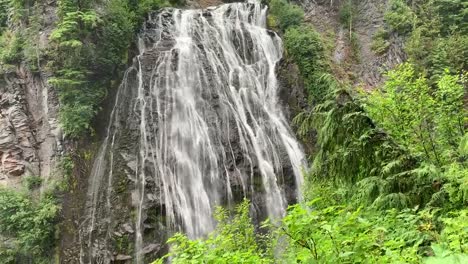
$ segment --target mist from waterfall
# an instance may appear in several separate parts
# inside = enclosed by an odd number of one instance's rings
[[[129,160],[128,156],[135,156],[134,161],[128,161],[133,183],[133,205],[136,209],[135,222],[135,240],[136,263],[143,263],[144,231],[148,197],[156,197],[163,207],[168,230],[179,230],[194,238],[202,236],[213,230],[215,224],[212,217],[215,205],[233,204],[236,195],[231,186],[240,186],[242,195],[248,197],[255,193],[261,193],[267,213],[271,218],[283,217],[287,204],[285,191],[282,187],[285,164],[293,170],[296,188],[302,184],[301,170],[304,166],[304,155],[288,124],[278,97],[278,85],[274,69],[282,56],[282,41],[275,33],[266,29],[267,8],[256,2],[227,4],[204,10],[181,10],[169,8],[151,15],[139,37],[139,54],[134,60],[134,65],[128,70],[116,96],[115,105],[110,117],[106,136],[95,160],[89,182],[85,215],[80,236],[82,243],[81,263],[110,263],[110,253],[106,246],[112,235],[112,200],[116,157]],[[124,129],[137,131],[135,145],[133,153],[118,151]]]

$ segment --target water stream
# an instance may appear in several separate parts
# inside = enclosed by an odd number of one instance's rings
[[[212,218],[214,206],[234,203],[238,194],[249,197],[258,194],[262,197],[260,202],[270,217],[277,218],[282,216],[288,203],[284,187],[287,176],[294,179],[293,189],[302,184],[301,169],[304,165],[304,155],[283,114],[283,107],[278,98],[278,84],[274,69],[282,56],[282,41],[275,33],[266,29],[267,8],[256,2],[227,4],[204,10],[181,10],[169,8],[151,15],[143,28],[139,41],[139,54],[134,60],[134,65],[128,70],[116,96],[116,101],[110,117],[106,136],[97,155],[89,181],[85,215],[80,236],[82,241],[81,263],[109,263],[112,254],[108,244],[112,237],[112,221],[119,212],[113,212],[116,158],[129,160],[132,195],[135,212],[135,263],[143,263],[143,248],[147,242],[144,238],[146,212],[152,196],[163,207],[166,227],[170,230],[181,230],[193,238],[203,236],[213,229],[215,224]],[[125,151],[121,151],[126,134],[122,131],[128,131],[136,140],[125,143]],[[300,196],[296,189],[295,196]]]

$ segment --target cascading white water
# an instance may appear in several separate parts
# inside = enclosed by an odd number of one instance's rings
[[[113,164],[114,156],[114,143],[120,129],[118,113],[124,109],[133,111],[127,119],[136,122],[139,142],[134,142],[137,152],[134,174],[136,209],[135,238],[136,263],[143,263],[142,257],[145,205],[150,191],[147,184],[151,182],[164,207],[168,227],[175,230],[180,229],[192,237],[198,237],[211,231],[215,225],[212,216],[214,206],[233,200],[233,182],[242,187],[243,195],[261,193],[268,215],[273,218],[281,217],[284,213],[287,203],[284,190],[281,185],[285,164],[293,170],[296,187],[302,184],[301,169],[304,164],[304,156],[300,146],[294,137],[282,112],[282,107],[278,99],[278,86],[274,68],[282,57],[282,41],[276,34],[266,29],[267,8],[256,2],[227,4],[205,10],[188,10],[166,9],[150,17],[140,39],[140,53],[129,72],[136,72],[135,82],[131,84],[125,79],[119,90],[106,137],[96,159],[90,180],[86,218],[82,238],[88,236],[89,255],[93,255],[93,232],[96,227],[97,214],[101,217],[109,211],[111,206]],[[96,200],[102,196],[109,202],[102,205]],[[124,102],[120,98],[124,96],[133,98]],[[103,185],[108,193],[102,194]],[[123,106],[130,101],[132,107]]]

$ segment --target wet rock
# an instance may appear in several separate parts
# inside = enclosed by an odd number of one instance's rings
[[[161,245],[159,244],[150,244],[146,246],[142,249],[142,252],[144,255],[155,252],[159,251],[161,249]]]
[[[132,259],[132,256],[120,254],[118,254],[115,258],[116,261],[123,261]]]
[[[127,223],[123,225],[122,228],[126,233],[128,233],[133,234],[134,232],[134,230],[131,224]]]

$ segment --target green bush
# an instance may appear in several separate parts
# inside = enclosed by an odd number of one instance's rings
[[[192,240],[180,233],[175,235],[167,241],[171,246],[170,252],[161,259],[157,260],[152,264],[163,264],[165,259],[170,259],[172,263],[176,264],[191,263],[208,263],[212,264],[219,263],[246,263],[250,264],[263,263],[274,263],[273,258],[266,244],[266,238],[260,234],[257,234],[249,216],[249,209],[250,205],[247,200],[237,206],[235,216],[230,218],[228,212],[222,208],[217,208],[215,218],[218,223],[216,229],[206,239]]]
[[[301,74],[305,81],[308,93],[313,100],[319,101],[323,100],[324,96],[328,91],[328,84],[323,82],[323,80],[319,77],[327,71],[327,66],[325,62],[325,58],[324,49],[320,34],[319,34],[312,28],[308,26],[301,26],[299,27],[292,27],[287,30],[284,36],[284,43],[288,56],[290,56],[298,66]]]
[[[329,205],[322,207],[317,204],[327,204],[327,202],[321,202],[322,198],[317,198],[304,205],[296,205],[289,207],[287,216],[283,220],[283,231],[288,239],[288,247],[286,251],[284,263],[419,263],[418,248],[424,242],[431,242],[431,237],[425,232],[421,232],[418,227],[426,221],[417,214],[415,210],[405,210],[401,212],[394,210],[383,212],[378,212],[366,210],[360,208],[356,209],[340,205]]]
[[[107,13],[102,18],[104,24],[100,27],[99,44],[97,47],[95,64],[97,65],[96,70],[93,74],[100,76],[111,76],[118,67],[127,63],[127,52],[134,34],[136,17],[134,12],[130,10],[126,0],[114,0],[107,3]]]
[[[386,131],[400,144],[406,147],[414,155],[422,157],[428,162],[441,166],[455,159],[459,142],[464,134],[463,122],[467,112],[464,106],[464,88],[461,84],[458,77],[447,73],[439,79],[435,91],[423,75],[417,73],[412,64],[403,64],[387,74],[388,78],[382,90],[377,90],[368,98],[366,109],[373,120]]]
[[[387,24],[395,31],[400,33],[405,34],[410,32],[413,26],[414,20],[414,14],[410,7],[406,4],[404,0],[391,0],[390,5],[390,10],[385,13],[384,17]]]
[[[25,180],[26,188],[29,190],[33,190],[41,186],[42,182],[42,178],[41,178],[38,176],[28,176],[23,180]]]
[[[448,36],[443,38],[438,38],[433,41],[433,49],[430,54],[428,60],[428,64],[430,64],[429,72],[431,77],[431,81],[435,82],[444,75],[446,69],[448,69],[450,73],[457,74],[464,70],[468,70],[468,49],[465,47],[468,47],[468,35],[455,34],[455,35]]]
[[[411,33],[408,38],[405,44],[405,50],[414,64],[417,65],[420,71],[427,71],[429,74],[429,78],[432,82],[441,75],[447,67],[454,73],[459,73],[467,70],[466,59],[467,55],[466,48],[466,37],[468,25],[466,14],[468,10],[468,6],[461,0],[434,0],[432,1],[422,1],[412,5],[411,12],[414,15],[408,16],[407,11],[393,12],[389,11],[388,17],[407,18],[411,17],[411,21],[412,27],[407,26],[411,22],[401,23],[406,25],[405,29],[412,28],[407,33]],[[390,18],[389,24],[399,24],[396,22],[392,23]],[[402,8],[407,10],[409,7]]]
[[[171,1],[165,0],[144,0],[140,1],[130,0],[130,5],[137,15],[138,26],[143,20],[147,14],[151,11],[157,10],[161,8],[166,7],[173,5],[180,5],[185,1],[183,0],[175,0]]]
[[[3,33],[0,37],[0,64],[14,64],[19,63],[22,58],[22,51],[24,42],[22,38],[18,33],[14,33],[8,30],[3,32]]]
[[[9,0],[0,0],[0,34],[2,33],[3,29],[7,27],[8,16],[9,10]]]
[[[375,34],[372,39],[372,43],[371,48],[376,54],[380,55],[385,53],[388,49],[390,45],[390,44],[387,39],[388,39],[388,32],[383,28],[379,28]]]
[[[13,260],[20,258],[29,258],[33,260],[31,263],[46,263],[51,257],[47,257],[55,243],[54,237],[58,214],[60,208],[53,197],[46,196],[36,203],[24,194],[10,190],[0,188],[0,236],[8,239],[0,242],[0,248],[8,249],[0,253],[0,262],[5,263],[17,263]]]
[[[295,26],[299,26],[303,22],[304,18],[304,13],[302,9],[298,6],[293,4],[289,4],[286,0],[270,0],[269,3],[270,10],[270,14],[272,18],[269,19],[270,23],[270,26],[276,26],[280,29],[284,31],[291,27]]]
[[[353,25],[351,25],[353,18],[355,12],[353,2],[352,0],[348,0],[340,6],[339,13],[340,22],[347,28],[348,28]]]

